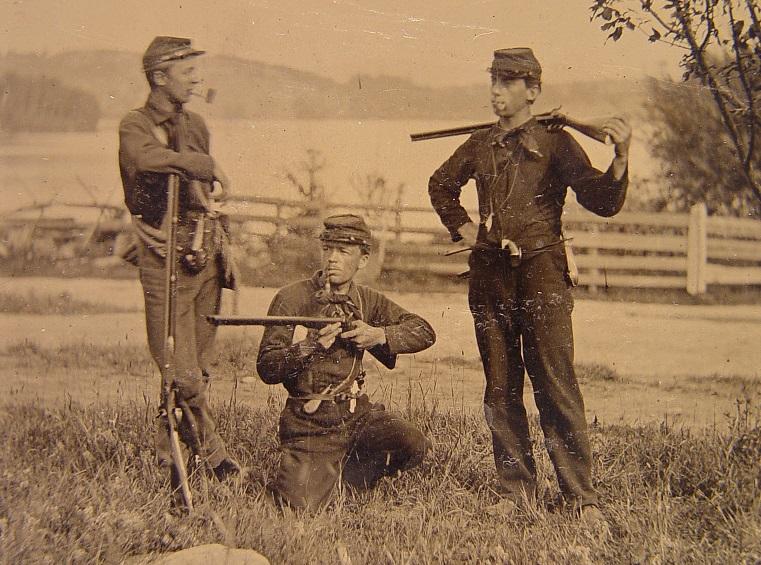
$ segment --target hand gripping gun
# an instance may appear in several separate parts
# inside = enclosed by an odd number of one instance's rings
[[[343,331],[351,330],[351,320],[347,317],[317,317],[295,316],[270,316],[256,317],[209,315],[206,319],[214,325],[219,326],[301,326],[307,328],[316,329],[339,322]],[[334,386],[328,386],[318,394],[314,394],[312,398],[308,398],[302,409],[306,414],[314,414],[323,400],[331,398],[330,394],[342,390],[355,379],[353,367],[344,381]]]

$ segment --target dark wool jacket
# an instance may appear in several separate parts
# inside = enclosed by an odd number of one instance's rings
[[[489,129],[476,131],[429,179],[429,195],[433,206],[455,241],[459,239],[458,229],[471,220],[460,201],[461,189],[471,179],[475,180],[479,206],[479,242],[497,244],[503,239],[511,239],[525,249],[541,247],[559,239],[561,232],[561,216],[568,186],[574,190],[580,205],[601,216],[613,216],[623,207],[628,181],[626,173],[620,181],[615,179],[610,168],[604,173],[593,167],[584,151],[571,135],[564,131],[551,131],[533,119],[507,133],[496,125]],[[493,214],[491,227],[487,228],[489,215]]]
[[[261,379],[268,384],[282,383],[293,397],[320,391],[327,385],[340,383],[351,373],[358,375],[363,352],[356,350],[339,337],[327,352],[311,339],[292,343],[295,328],[291,326],[266,327],[260,346],[257,362],[257,370]],[[347,293],[361,313],[362,320],[372,326],[385,328],[387,343],[367,350],[388,368],[394,368],[397,354],[418,352],[431,346],[435,341],[435,333],[429,323],[419,316],[407,311],[377,291],[365,286],[353,283]],[[313,278],[294,283],[282,289],[274,297],[267,315],[290,316],[324,316],[324,305],[317,302],[315,294],[320,288],[318,272]]]
[[[150,94],[143,108],[130,111],[122,120],[119,127],[119,164],[127,207],[133,215],[141,216],[142,221],[155,228],[159,227],[166,212],[167,200],[167,174],[178,174],[181,180],[179,209],[181,217],[184,211],[195,207],[188,189],[188,182],[194,180],[209,183],[213,181],[214,161],[209,154],[209,132],[202,118],[198,114],[184,110],[178,113],[174,108],[163,107],[155,95]],[[183,131],[183,146],[180,151],[174,150],[169,142],[172,127],[170,122],[173,118],[180,120]]]

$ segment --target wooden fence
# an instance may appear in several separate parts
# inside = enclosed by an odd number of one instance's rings
[[[755,220],[707,216],[705,205],[695,205],[689,214],[667,213],[621,213],[612,218],[602,218],[579,208],[570,209],[562,216],[566,236],[571,238],[576,260],[580,273],[580,285],[594,290],[601,287],[656,288],[686,289],[690,294],[703,294],[709,285],[737,286],[761,285],[761,222]],[[444,254],[456,249],[432,209],[426,207],[319,204],[263,197],[237,200],[232,218],[241,230],[239,237],[253,235],[268,236],[294,225],[318,228],[320,218],[330,213],[349,211],[365,215],[381,245],[382,271],[415,274],[455,275],[467,270],[467,252],[448,257]]]
[[[580,285],[592,289],[607,287],[685,289],[691,294],[702,294],[710,286],[761,285],[761,222],[754,220],[707,216],[704,205],[696,205],[689,214],[663,213],[621,213],[612,218],[601,218],[578,208],[568,209],[562,218],[566,236],[571,238],[580,275]],[[255,242],[260,250],[272,236],[299,227],[306,230],[319,228],[321,218],[335,212],[354,212],[365,216],[379,242],[377,258],[379,271],[404,275],[455,275],[467,270],[467,252],[448,257],[444,254],[457,248],[430,207],[355,205],[340,205],[333,203],[316,203],[268,197],[238,197],[228,204],[236,241],[249,250]],[[38,236],[49,227],[59,242],[67,227],[78,231],[69,240],[79,237],[84,243],[117,235],[119,231],[129,229],[125,219],[109,210],[97,228],[69,220],[45,220],[42,216],[34,222],[33,232]],[[29,222],[6,216],[0,223],[6,245],[13,230],[29,229]]]

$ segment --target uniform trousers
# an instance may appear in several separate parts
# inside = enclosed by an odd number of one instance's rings
[[[357,489],[371,488],[383,477],[418,466],[423,460],[429,444],[420,430],[402,418],[386,412],[382,405],[372,404],[364,394],[358,399],[355,413],[348,412],[349,401],[324,401],[316,414],[308,415],[302,412],[303,400],[289,399],[281,416],[279,431],[281,458],[276,483],[270,487],[278,503],[298,509],[316,510],[328,503],[336,487],[344,484]]]
[[[470,259],[469,305],[474,319],[475,331],[486,380],[484,403],[485,416],[492,435],[494,457],[500,488],[504,496],[515,500],[524,498],[534,499],[536,490],[536,469],[523,395],[525,372],[531,381],[547,450],[555,470],[561,492],[566,501],[578,506],[597,504],[597,496],[591,485],[591,455],[583,398],[575,375],[572,321],[573,300],[566,277],[566,260],[563,246],[559,245],[522,261],[518,267],[511,266],[507,253],[497,250],[474,250]]]
[[[196,422],[199,453],[213,469],[228,457],[224,443],[218,434],[208,401],[209,378],[201,369],[207,365],[216,333],[216,327],[207,321],[206,316],[218,313],[221,299],[220,275],[218,261],[212,258],[199,274],[188,274],[178,262],[175,338],[175,382],[178,400],[186,402]],[[139,263],[140,277],[144,295],[148,342],[151,355],[163,374],[165,362],[164,339],[165,276],[165,260],[154,253],[141,242]],[[162,418],[156,433],[156,446],[159,465],[170,465],[171,459],[166,418]],[[189,448],[194,448],[194,435],[189,425],[189,418],[181,418],[178,431],[182,440]]]

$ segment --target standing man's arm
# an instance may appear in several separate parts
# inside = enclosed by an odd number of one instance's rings
[[[628,151],[631,138],[631,128],[623,118],[611,118],[603,128],[611,137],[615,144],[615,156],[609,168],[604,173],[593,167],[585,151],[569,133],[562,131],[556,133],[557,144],[553,155],[554,165],[563,184],[572,187],[576,194],[578,202],[584,207],[595,214],[606,217],[612,216],[619,212],[624,204],[628,183]]]
[[[478,228],[460,202],[461,189],[465,185],[475,172],[473,153],[476,142],[471,138],[462,145],[456,151],[431,177],[429,181],[428,190],[431,203],[444,225],[449,231],[453,242],[463,240],[466,245],[471,246],[475,244]]]
[[[205,153],[189,151],[175,151],[162,142],[153,132],[150,119],[135,111],[128,114],[122,121],[119,128],[120,150],[120,158],[122,165],[134,175],[140,173],[154,173],[179,174],[186,178],[210,182],[214,180],[216,165],[212,157]]]
[[[627,172],[628,166],[628,156],[632,133],[632,128],[625,118],[616,116],[611,118],[603,125],[603,129],[611,138],[614,144],[615,155],[611,165],[611,169],[614,179],[621,181]]]

